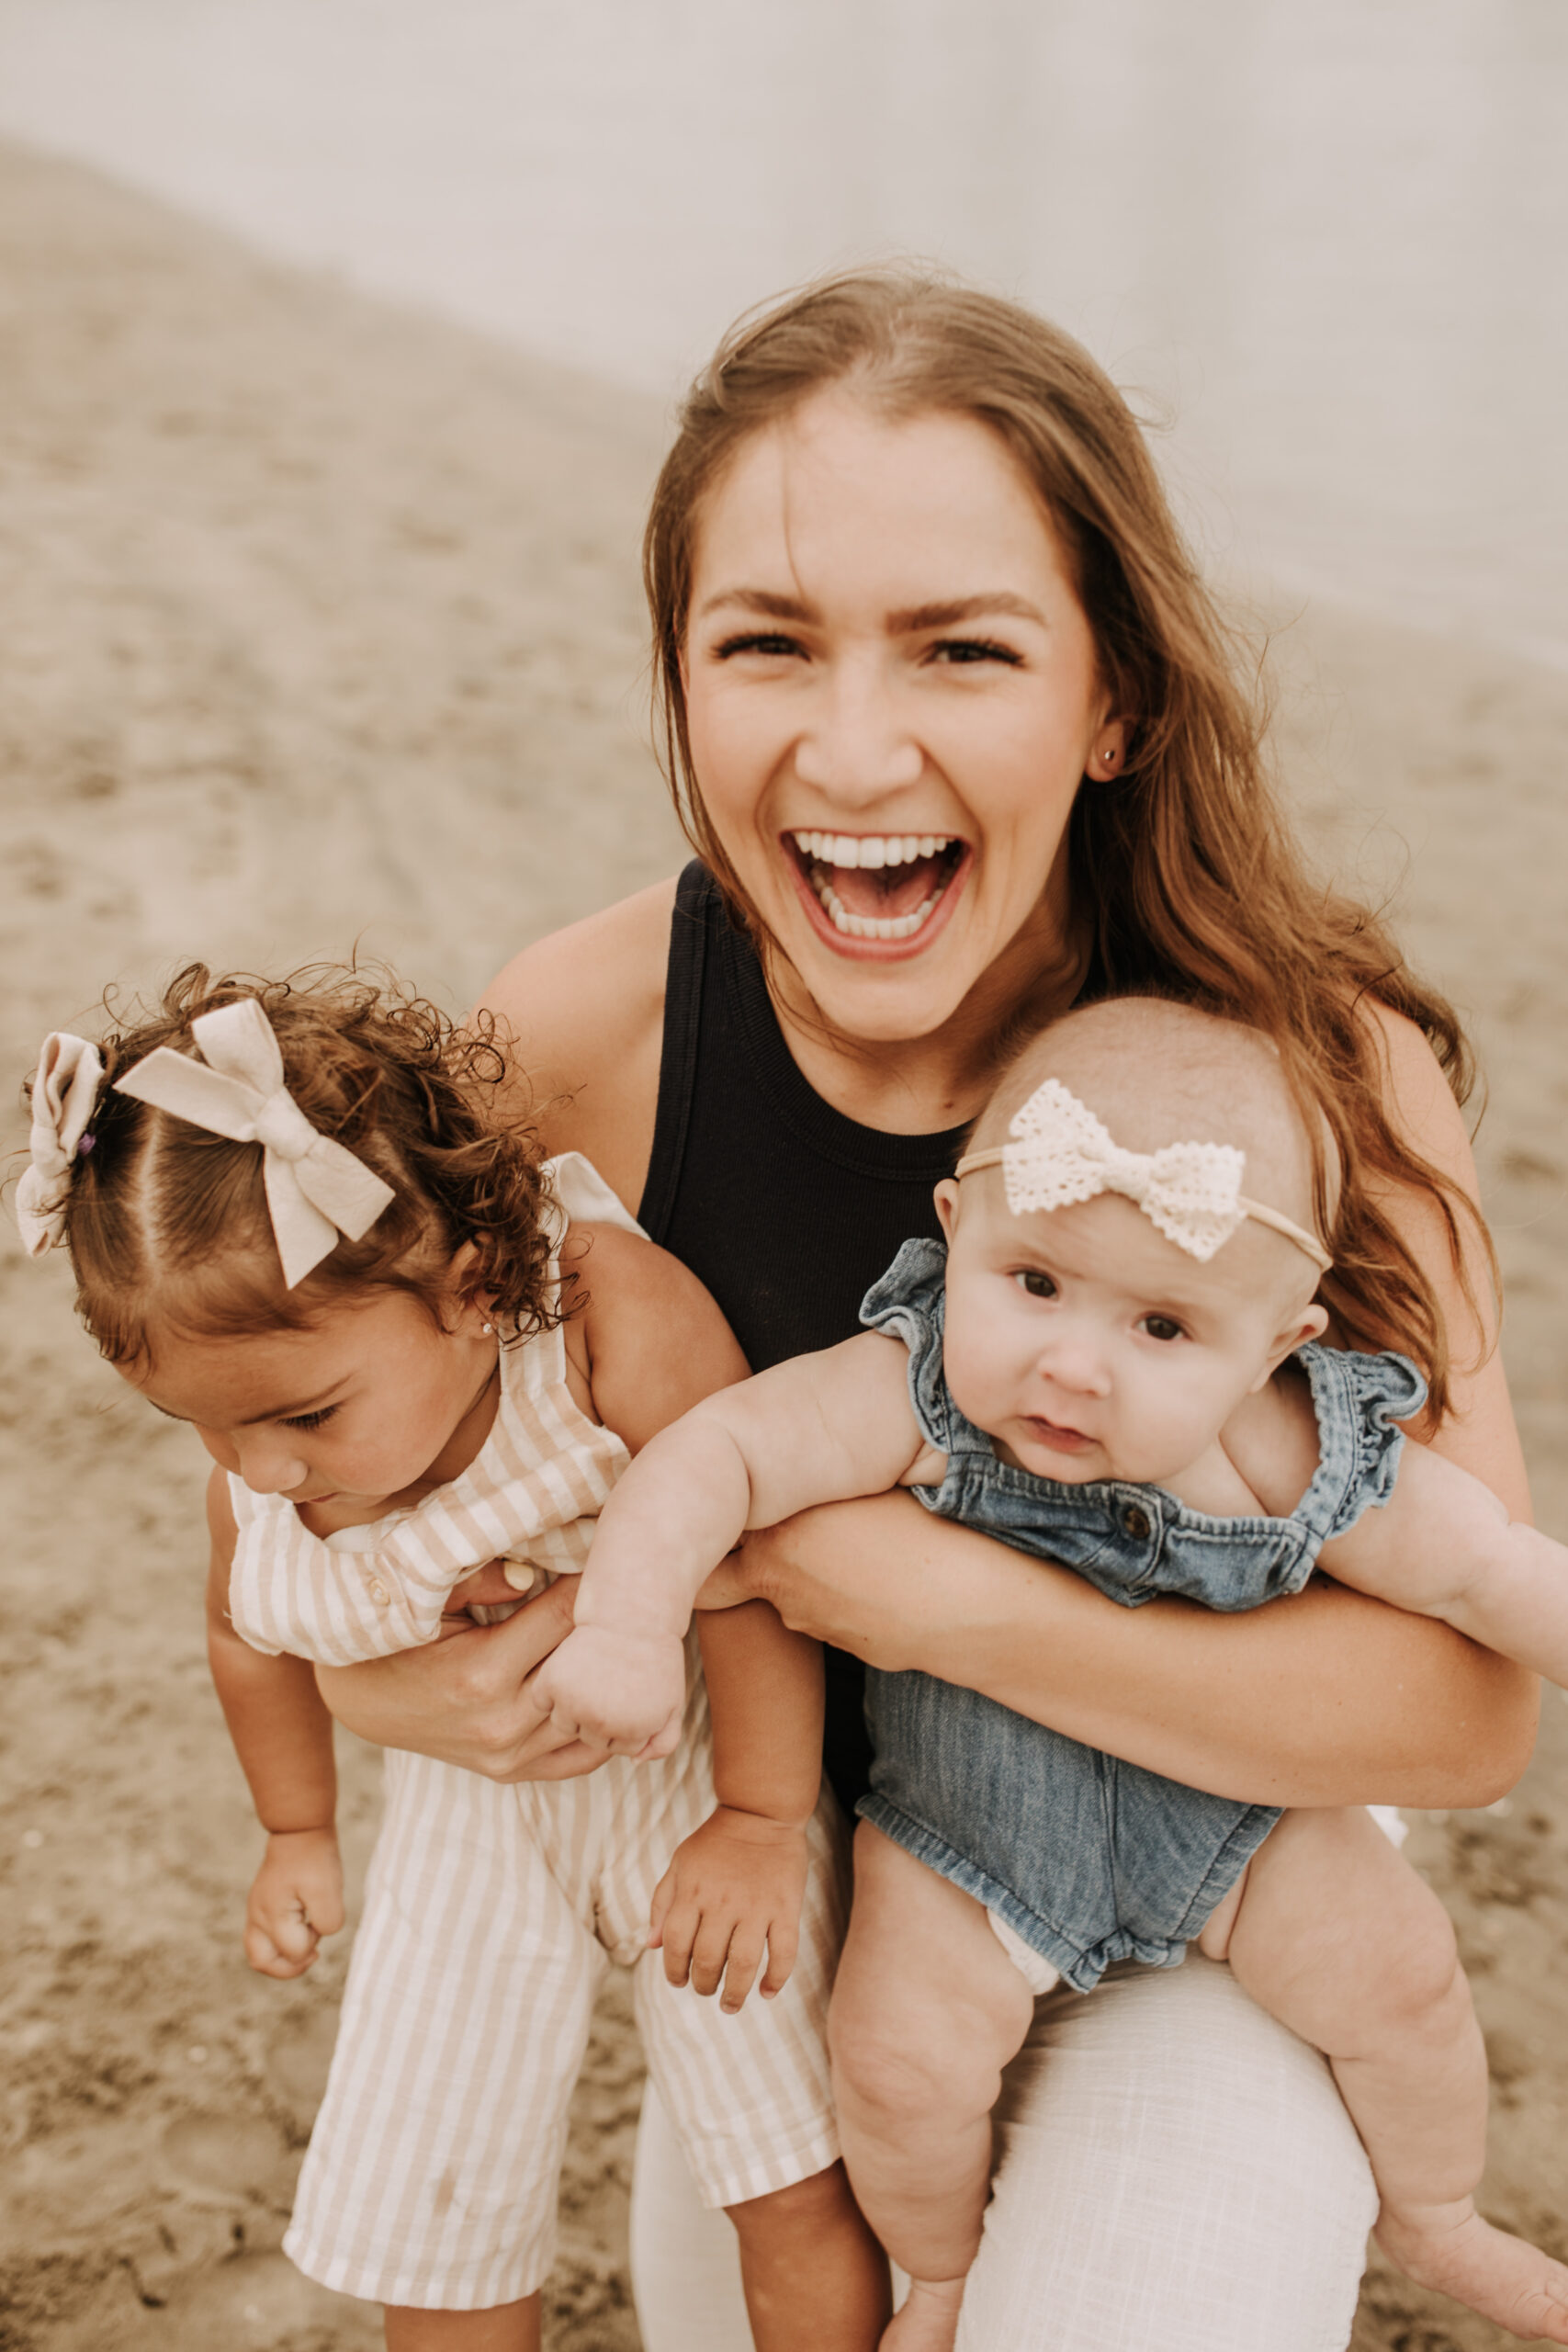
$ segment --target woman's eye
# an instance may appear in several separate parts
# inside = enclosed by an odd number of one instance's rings
[[[931,648],[931,660],[951,666],[965,666],[985,662],[998,662],[1008,666],[1020,667],[1021,657],[1015,650],[994,640],[977,639],[942,639]]]
[[[798,656],[802,650],[797,640],[779,633],[750,632],[726,639],[714,648],[716,659],[726,661],[741,654],[751,654],[773,658]]]
[[[1015,1272],[1014,1279],[1026,1294],[1033,1297],[1046,1299],[1055,1297],[1057,1294],[1056,1286],[1051,1275],[1038,1270],[1028,1269]]]
[[[310,1432],[318,1430],[333,1417],[338,1408],[334,1406],[287,1419],[282,1425],[290,1429]]]
[[[1144,1317],[1141,1327],[1149,1337],[1161,1341],[1175,1340],[1184,1336],[1182,1327],[1171,1317],[1158,1315],[1150,1315]]]

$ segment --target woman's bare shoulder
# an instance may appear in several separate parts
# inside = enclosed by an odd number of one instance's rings
[[[1361,1000],[1361,1014],[1374,1034],[1382,1068],[1386,1104],[1396,1124],[1421,1154],[1466,1191],[1474,1192],[1474,1161],[1462,1113],[1429,1041],[1416,1022],[1372,997]]]
[[[479,1010],[491,1013],[514,1053],[527,1113],[538,1122],[549,1151],[582,1150],[634,1212],[646,1177],[657,1102],[669,938],[676,888],[671,878],[537,941],[516,956],[485,989]]]

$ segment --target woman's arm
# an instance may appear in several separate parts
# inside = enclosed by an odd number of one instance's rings
[[[1241,1615],[1221,1615],[1172,1598],[1126,1611],[1076,1577],[931,1514],[901,1495],[818,1510],[748,1538],[740,1562],[718,1570],[704,1599],[768,1598],[790,1625],[890,1669],[917,1668],[974,1689],[1060,1732],[1188,1784],[1240,1800],[1303,1806],[1377,1801],[1430,1808],[1485,1804],[1510,1788],[1529,1759],[1534,1727],[1533,1684],[1520,1670],[1450,1631],[1318,1579],[1301,1595]]]

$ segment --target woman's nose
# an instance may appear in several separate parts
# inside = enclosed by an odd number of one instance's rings
[[[809,723],[796,741],[794,764],[800,781],[830,794],[837,799],[871,798],[919,783],[924,768],[923,751],[900,720],[896,697],[887,684],[866,664],[842,662],[825,679]]]

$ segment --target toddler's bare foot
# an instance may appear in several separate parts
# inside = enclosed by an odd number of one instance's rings
[[[939,2281],[911,2280],[908,2297],[881,2338],[880,2352],[953,2352],[965,2279],[960,2278]]]
[[[1397,2211],[1385,2205],[1375,2230],[1380,2244],[1394,2263],[1417,2283],[1438,2289],[1525,2341],[1568,2345],[1568,2268],[1536,2247],[1486,2222],[1467,2199],[1459,2204]]]

